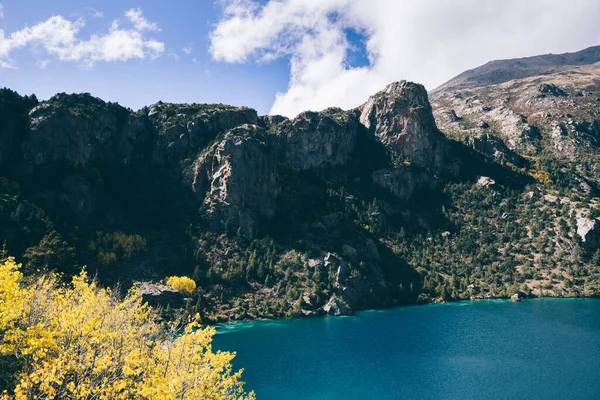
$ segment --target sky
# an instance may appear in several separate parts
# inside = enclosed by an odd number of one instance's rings
[[[173,102],[222,103],[253,107],[261,114],[280,114],[292,117],[305,110],[319,110],[332,106],[351,108],[359,105],[390,82],[406,79],[421,83],[431,90],[465,70],[479,66],[491,60],[576,51],[600,44],[600,0],[235,0],[51,0],[0,0],[0,84],[24,94],[35,94],[43,100],[59,92],[88,92],[107,101],[117,102],[135,110],[158,101]]]

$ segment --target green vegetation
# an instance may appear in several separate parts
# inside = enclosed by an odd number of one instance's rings
[[[160,103],[139,113],[88,96],[59,94],[46,103],[86,124],[99,116],[116,123],[108,134],[124,135],[127,123],[136,125],[129,138],[113,138],[97,145],[88,165],[61,159],[38,167],[34,161],[14,158],[28,134],[27,114],[37,103],[36,98],[22,98],[10,91],[0,91],[0,111],[7,113],[6,127],[19,126],[19,132],[6,128],[1,137],[11,150],[0,155],[0,240],[22,265],[26,276],[59,271],[67,282],[84,264],[103,286],[133,287],[135,281],[166,282],[185,294],[172,304],[182,305],[186,315],[199,315],[203,322],[266,317],[297,317],[347,311],[422,302],[509,296],[515,292],[539,296],[591,296],[598,295],[600,252],[584,246],[576,231],[577,215],[600,216],[593,179],[599,173],[593,157],[568,162],[546,154],[532,157],[519,168],[476,152],[454,141],[448,150],[459,162],[462,174],[454,177],[437,176],[390,152],[364,130],[359,130],[357,152],[342,166],[299,171],[280,161],[272,177],[277,195],[273,218],[267,219],[241,207],[231,214],[217,214],[204,196],[207,190],[230,190],[218,182],[229,173],[224,167],[222,176],[194,175],[194,165],[207,147],[217,147],[229,129],[256,118],[253,111],[222,105],[180,105]],[[295,124],[284,119],[258,119],[270,135],[257,136],[260,129],[240,129],[239,144],[254,138],[271,151],[274,132],[290,135]],[[401,177],[386,189],[374,182],[375,172],[395,171]],[[340,124],[355,123],[353,113],[324,112]],[[166,298],[161,311],[163,317],[174,320],[179,313]],[[486,186],[475,183],[481,174],[496,181]],[[263,159],[246,164],[261,169]],[[115,156],[127,155],[117,164]],[[245,193],[237,201],[244,206]],[[133,144],[133,135],[142,137]]]
[[[147,251],[147,240],[137,234],[131,235],[127,235],[120,231],[109,233],[100,231],[96,233],[96,238],[90,241],[88,249],[91,253],[96,255],[98,263],[101,267],[114,267],[128,263],[137,255]]]

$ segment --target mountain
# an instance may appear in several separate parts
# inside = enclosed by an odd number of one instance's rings
[[[501,135],[487,137],[486,145],[506,155],[500,156],[459,137],[472,134],[460,126],[460,133],[447,132],[438,117],[447,113],[434,101],[435,114],[423,85],[404,81],[392,83],[352,111],[335,108],[303,113],[291,120],[280,116],[260,116],[251,108],[212,104],[154,104],[136,112],[85,94],[59,94],[46,101],[21,96],[7,89],[0,91],[0,237],[9,252],[23,262],[28,273],[53,267],[70,276],[83,264],[105,285],[142,283],[147,299],[166,306],[165,315],[179,306],[210,321],[264,317],[344,314],[360,309],[452,299],[506,297],[511,295],[588,296],[597,294],[600,271],[598,204],[590,190],[556,181],[546,165],[503,143]],[[191,275],[199,289],[187,300],[157,281],[172,275]]]
[[[572,53],[566,53],[557,55],[553,54],[542,55],[517,59],[499,60],[489,62],[482,66],[464,72],[437,88],[433,90],[433,93],[440,91],[448,91],[452,89],[465,89],[483,86],[495,85],[517,79],[522,79],[537,76],[554,74],[575,69],[575,67],[592,65],[600,63],[600,46],[596,46]]]
[[[519,166],[524,166],[527,161],[551,170],[552,178],[563,182],[570,189],[589,192],[593,196],[597,196],[600,179],[600,47],[593,47],[582,51],[561,55],[548,55],[516,60],[496,61],[463,73],[435,90],[430,95],[437,124],[449,136],[481,151]]]

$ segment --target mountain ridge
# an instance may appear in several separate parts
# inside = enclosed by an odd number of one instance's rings
[[[512,59],[506,59],[491,61],[481,66],[465,71],[431,91],[432,94],[441,91],[453,89],[465,89],[479,86],[500,84],[515,79],[521,79],[539,75],[546,75],[556,73],[570,69],[575,66],[588,65],[596,64],[600,62],[600,46],[593,46],[582,50],[570,53],[554,54],[551,53],[542,55]]]
[[[252,108],[217,105],[157,103],[136,112],[86,95],[58,95],[42,103],[7,90],[0,91],[0,140],[5,144],[0,150],[0,239],[6,242],[7,250],[25,262],[27,271],[56,267],[69,274],[85,263],[106,284],[155,281],[172,274],[192,275],[199,287],[185,306],[188,312],[200,312],[206,321],[267,317],[343,314],[366,308],[466,298],[507,297],[515,293],[562,296],[593,296],[600,271],[595,264],[597,202],[578,188],[564,192],[530,161],[489,135],[485,142],[464,142],[438,129],[439,108],[432,107],[423,85],[402,81],[390,84],[354,110],[333,109],[302,113],[294,119],[275,116],[259,116]],[[158,288],[147,299],[159,303],[183,304],[169,293],[161,302]],[[560,263],[551,272],[539,252]],[[529,235],[532,229],[542,229],[538,236]]]

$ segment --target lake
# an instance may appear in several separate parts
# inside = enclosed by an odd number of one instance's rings
[[[516,303],[495,300],[396,308],[387,310],[361,312],[355,316],[238,323],[220,327],[214,341],[214,348],[238,352],[233,367],[244,368],[243,380],[247,383],[246,388],[255,390],[258,400],[424,399],[600,399],[600,299],[537,299]]]

